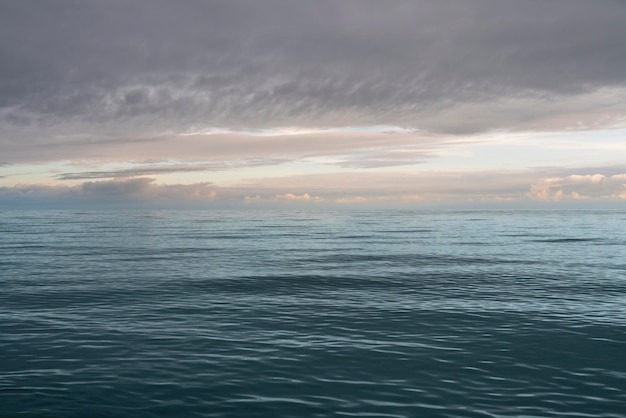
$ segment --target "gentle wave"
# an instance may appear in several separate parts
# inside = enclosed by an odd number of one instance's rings
[[[167,212],[34,212],[0,212],[0,321],[0,417],[325,417],[348,416],[375,417],[624,417],[625,391],[626,232],[623,212],[493,212]]]

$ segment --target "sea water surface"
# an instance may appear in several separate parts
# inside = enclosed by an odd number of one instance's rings
[[[369,212],[173,211],[0,211],[0,417],[607,417],[626,417],[626,211],[373,211]]]

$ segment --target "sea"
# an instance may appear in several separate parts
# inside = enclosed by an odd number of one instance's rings
[[[315,211],[179,211],[167,210],[21,211],[0,211],[0,417],[58,418],[63,417],[505,417],[626,417],[626,211],[437,211],[433,210]]]

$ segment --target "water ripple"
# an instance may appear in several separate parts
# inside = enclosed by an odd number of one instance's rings
[[[626,403],[625,321],[626,313],[626,228],[623,213],[571,212],[398,212],[238,213],[145,211],[141,212],[0,212],[0,322],[0,417],[305,417],[621,417]]]

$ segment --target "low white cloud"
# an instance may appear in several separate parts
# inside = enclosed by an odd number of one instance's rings
[[[257,194],[258,195],[250,196],[245,196],[244,199],[244,203],[248,204],[257,202],[261,202],[263,200],[261,196]]]
[[[59,207],[156,206],[179,207],[193,206],[262,207],[280,207],[291,204],[314,205],[318,207],[348,207],[352,205],[394,207],[440,205],[506,205],[514,207],[561,204],[575,205],[579,202],[609,204],[626,200],[626,173],[622,167],[600,173],[580,170],[571,175],[555,169],[543,169],[539,174],[532,170],[494,171],[335,173],[263,178],[255,178],[254,182],[222,186],[211,183],[175,184],[163,184],[152,178],[139,178],[87,181],[77,184],[24,184],[0,188],[0,207]]]
[[[375,195],[367,197],[360,196],[346,197],[335,199],[335,202],[339,204],[373,204],[390,202],[403,203],[407,203],[425,201],[424,196],[415,194],[392,194],[390,195]]]
[[[360,204],[368,202],[372,200],[365,197],[359,196],[355,196],[353,197],[349,197],[339,198],[335,200],[336,203],[343,204]]]
[[[321,202],[325,200],[318,196],[312,196],[307,193],[301,195],[297,195],[292,193],[285,193],[287,194],[276,195],[273,200],[278,201],[304,202]]]
[[[589,174],[581,175],[575,174],[570,176],[547,178],[534,184],[530,188],[528,195],[531,199],[541,201],[591,200],[604,199],[621,200],[626,198],[626,174],[617,174],[608,176],[601,174]]]

